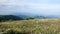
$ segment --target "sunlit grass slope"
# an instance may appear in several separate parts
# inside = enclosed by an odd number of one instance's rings
[[[3,34],[60,34],[60,19],[59,18],[57,19],[38,19],[30,20],[26,20],[14,21],[1,22],[0,23],[0,33]]]

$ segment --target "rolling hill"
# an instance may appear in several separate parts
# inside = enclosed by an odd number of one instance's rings
[[[12,15],[0,15],[0,21],[12,20],[23,20],[23,18],[18,16]]]

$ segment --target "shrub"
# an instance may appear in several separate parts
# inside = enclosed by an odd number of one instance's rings
[[[26,18],[26,20],[33,19],[35,18],[33,17],[28,17],[30,18]]]

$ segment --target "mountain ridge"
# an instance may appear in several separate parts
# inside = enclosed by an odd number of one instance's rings
[[[23,18],[18,16],[12,15],[0,15],[0,21],[4,21],[11,20],[25,20]]]

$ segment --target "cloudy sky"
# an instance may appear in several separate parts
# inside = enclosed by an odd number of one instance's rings
[[[0,0],[0,14],[9,14],[16,13],[16,12],[18,13],[21,12],[19,13],[24,12],[30,13],[37,14],[50,15],[60,15],[60,0]]]

